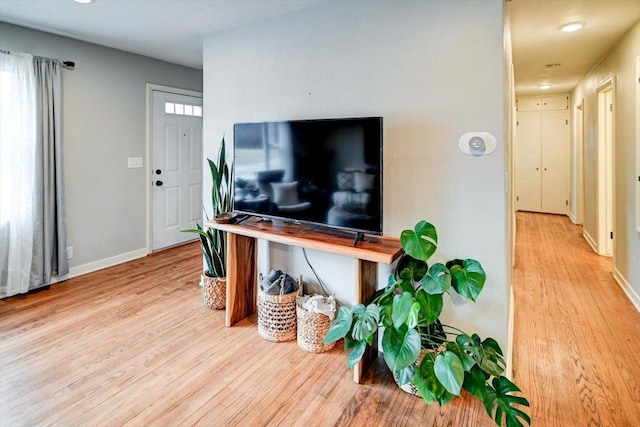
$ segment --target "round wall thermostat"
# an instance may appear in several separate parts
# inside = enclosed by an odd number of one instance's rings
[[[461,151],[467,154],[475,156],[482,156],[494,152],[497,146],[497,142],[494,136],[486,132],[469,132],[461,136],[458,144]]]

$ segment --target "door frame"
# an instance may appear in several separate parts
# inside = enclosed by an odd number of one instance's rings
[[[636,181],[636,229],[637,233],[640,233],[640,54],[636,58],[636,114],[636,142],[635,140],[636,148],[636,175],[638,178]]]
[[[615,77],[610,77],[599,84],[596,90],[597,108],[596,121],[597,125],[598,189],[598,254],[605,256],[610,256],[615,257],[615,231],[616,226],[615,215],[615,114],[616,106]],[[607,92],[611,92],[611,103],[613,106],[611,113],[611,145],[607,147],[605,130],[602,128],[601,121],[605,119],[606,111],[602,111],[602,107],[601,103]],[[607,230],[607,211],[608,203],[611,203],[611,230],[614,234],[614,238],[612,244],[611,253],[607,253],[607,242],[609,230]],[[607,187],[607,171],[611,172],[611,190],[609,195]],[[610,161],[607,165],[607,156],[609,150],[610,156]]]
[[[579,103],[575,105],[574,112],[574,118],[573,125],[574,133],[572,141],[572,160],[574,164],[573,175],[571,178],[573,184],[570,191],[573,202],[573,211],[569,215],[575,224],[583,224],[584,206],[584,168],[585,160],[584,137],[584,98],[581,98]]]
[[[148,180],[145,186],[146,190],[146,250],[147,254],[152,253],[152,226],[153,222],[152,213],[152,199],[153,181],[152,164],[151,166],[152,154],[153,126],[153,92],[157,91],[180,95],[192,96],[202,98],[204,93],[191,90],[183,89],[150,83],[146,83],[146,154],[145,179]]]

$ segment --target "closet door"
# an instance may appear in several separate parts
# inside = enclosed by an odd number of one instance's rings
[[[541,113],[542,179],[542,212],[561,214],[567,214],[568,206],[569,166],[569,144],[570,138],[568,121],[570,113],[566,110],[558,111],[545,111]]]
[[[541,198],[541,146],[540,142],[541,134],[541,112],[519,112],[518,117],[516,140],[516,161],[517,209],[520,210],[540,212],[542,207]]]

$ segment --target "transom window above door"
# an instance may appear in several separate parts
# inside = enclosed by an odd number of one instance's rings
[[[202,106],[196,105],[177,103],[167,101],[165,104],[165,108],[164,110],[165,114],[202,117]]]

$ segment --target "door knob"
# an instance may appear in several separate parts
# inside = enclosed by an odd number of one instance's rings
[[[155,182],[155,185],[158,186],[162,186],[163,184],[163,182],[159,180]]]
[[[161,170],[160,169],[156,169],[155,173],[159,175],[161,174]]]

